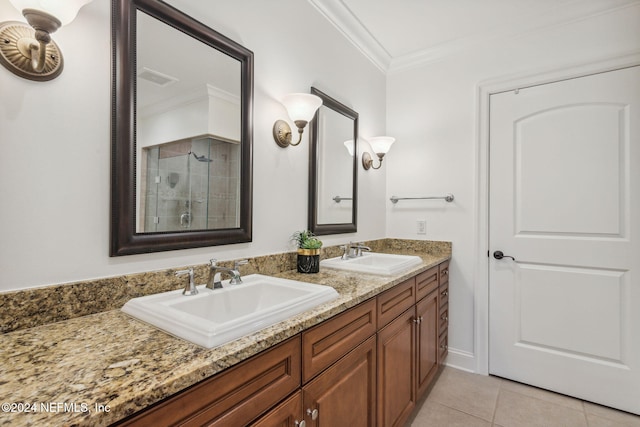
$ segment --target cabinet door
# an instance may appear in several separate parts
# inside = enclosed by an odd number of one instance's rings
[[[376,340],[374,335],[361,344],[313,380],[303,387],[303,397],[306,427],[336,427],[340,426],[359,427],[375,427],[376,387]]]
[[[378,332],[377,354],[378,358],[378,427],[402,426],[414,408],[416,400],[415,389],[415,333],[416,327],[415,306],[406,311]]]
[[[419,301],[416,307],[416,315],[419,320],[417,331],[417,357],[416,361],[417,375],[417,398],[419,399],[428,388],[436,374],[438,369],[439,328],[438,315],[439,317],[438,290],[436,290],[423,299]]]
[[[251,427],[298,427],[303,419],[302,391],[298,391],[293,395],[282,403],[270,411],[256,422]]]

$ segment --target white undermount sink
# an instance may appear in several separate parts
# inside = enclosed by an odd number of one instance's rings
[[[362,256],[358,256],[353,258],[343,259],[339,257],[323,260],[320,262],[321,266],[342,270],[381,275],[394,275],[402,273],[422,263],[422,259],[418,256],[380,253],[374,252],[363,252]]]
[[[337,298],[340,294],[332,287],[255,274],[242,277],[243,283],[238,285],[227,285],[222,289],[211,290],[202,285],[197,287],[199,294],[190,296],[186,296],[179,290],[135,298],[129,301],[122,307],[122,311],[136,318],[159,328],[173,335],[204,347],[212,348],[257,331]]]

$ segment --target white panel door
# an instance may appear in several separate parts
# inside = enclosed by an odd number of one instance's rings
[[[492,95],[490,99],[490,238],[490,373],[631,412],[640,414],[640,66]],[[499,260],[492,255],[501,250],[506,256]]]

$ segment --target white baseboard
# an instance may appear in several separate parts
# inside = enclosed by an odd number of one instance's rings
[[[475,373],[476,363],[475,357],[473,353],[468,352],[460,350],[454,349],[450,347],[448,350],[448,355],[445,362],[446,366],[447,366],[465,371]]]

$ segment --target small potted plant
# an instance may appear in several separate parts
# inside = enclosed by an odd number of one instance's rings
[[[296,243],[298,255],[297,256],[297,271],[301,273],[319,273],[320,257],[320,250],[323,243],[308,230],[303,231],[298,231],[293,234],[291,240]]]

